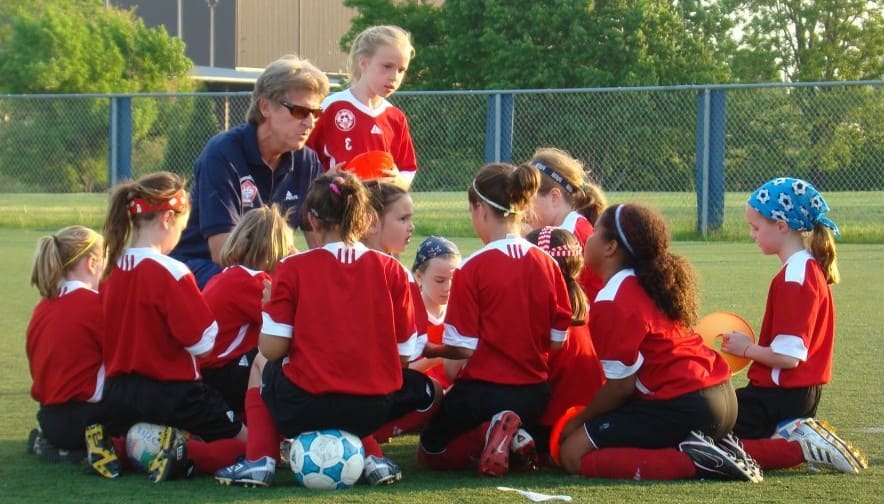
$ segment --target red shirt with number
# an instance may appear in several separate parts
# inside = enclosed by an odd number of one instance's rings
[[[384,98],[379,107],[372,109],[361,102],[348,89],[329,95],[322,103],[323,114],[317,122],[306,144],[316,151],[325,170],[352,159],[356,155],[371,151],[384,151],[391,154],[399,171],[411,178],[417,169],[415,150],[405,114]]]

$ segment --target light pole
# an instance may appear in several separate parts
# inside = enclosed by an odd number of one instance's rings
[[[214,28],[215,22],[215,8],[220,0],[205,0],[210,9],[210,22],[209,45],[209,66],[214,68],[214,58],[215,52],[214,48],[215,40]]]

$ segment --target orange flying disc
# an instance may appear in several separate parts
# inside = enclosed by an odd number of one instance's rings
[[[344,165],[343,170],[351,172],[358,176],[362,181],[367,181],[392,176],[385,171],[394,171],[397,169],[393,158],[390,153],[383,151],[367,151],[354,157]]]
[[[751,359],[735,355],[721,350],[722,338],[725,333],[737,331],[748,335],[754,344],[756,339],[752,328],[746,320],[734,313],[723,311],[711,313],[705,316],[697,323],[695,330],[702,338],[706,346],[718,352],[728,363],[733,373],[740,371],[750,363]]]
[[[566,423],[579,413],[583,408],[579,406],[572,406],[566,410],[562,416],[556,421],[551,430],[549,443],[550,449],[550,454],[552,459],[556,465],[560,465],[559,457],[560,439],[561,433]]]

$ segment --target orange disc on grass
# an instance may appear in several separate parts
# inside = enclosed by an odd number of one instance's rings
[[[580,406],[572,406],[566,410],[560,418],[556,421],[551,430],[549,443],[550,449],[550,454],[552,459],[556,465],[560,465],[559,457],[560,439],[561,433],[566,423],[579,413],[583,408]]]
[[[367,151],[354,157],[344,165],[343,170],[352,172],[362,180],[367,181],[391,176],[384,171],[397,169],[393,158],[390,153],[383,151]]]
[[[706,346],[718,352],[728,363],[733,373],[740,371],[750,363],[751,359],[735,355],[721,350],[723,334],[736,331],[743,333],[749,336],[753,343],[757,340],[752,329],[747,321],[735,313],[723,311],[711,313],[705,316],[697,323],[695,330],[702,338]]]

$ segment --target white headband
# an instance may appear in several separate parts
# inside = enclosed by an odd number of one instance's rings
[[[620,217],[623,205],[618,205],[615,211],[615,223],[618,235],[622,243],[623,243],[630,255],[630,256],[635,257],[635,254],[632,247],[627,239],[625,234],[621,226]]]
[[[516,215],[522,213],[511,208],[504,207],[488,198],[479,191],[476,185],[476,181],[474,178],[472,182],[472,187],[474,191],[484,202],[493,207],[503,212],[505,217],[511,214]]]

